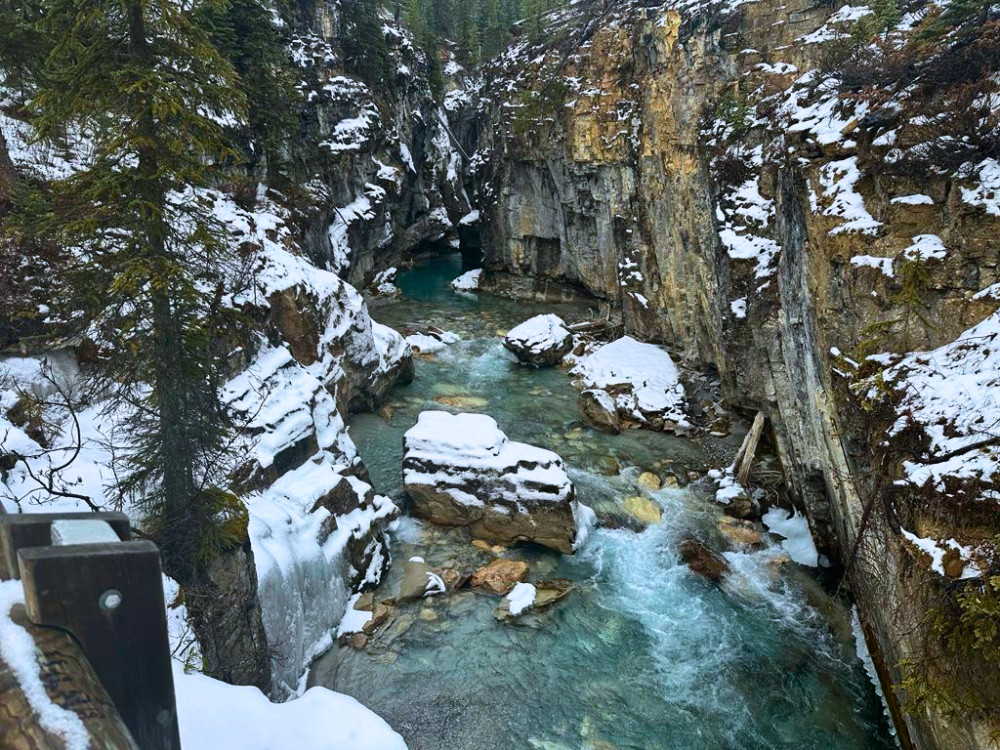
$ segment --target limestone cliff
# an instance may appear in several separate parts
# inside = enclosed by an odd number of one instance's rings
[[[673,347],[689,365],[717,367],[730,405],[765,410],[788,485],[830,558],[848,561],[856,598],[904,744],[922,747],[985,747],[989,733],[982,711],[948,716],[893,689],[906,676],[899,666],[925,648],[912,630],[950,584],[915,572],[927,569],[904,536],[929,515],[909,500],[887,501],[894,478],[906,483],[904,463],[933,430],[931,418],[915,419],[911,443],[891,424],[902,416],[897,395],[865,415],[857,398],[859,376],[875,378],[894,353],[939,347],[955,340],[997,309],[988,289],[997,282],[1000,246],[991,161],[980,156],[959,169],[879,169],[919,146],[890,105],[848,91],[850,28],[871,10],[821,3],[764,1],[720,4],[583,4],[553,17],[547,42],[524,41],[487,67],[479,99],[471,102],[483,118],[477,152],[479,203],[483,217],[485,289],[516,296],[587,295],[620,312],[627,334]],[[982,540],[981,513],[936,515],[935,539]],[[895,37],[904,40],[929,10],[921,5],[909,9]],[[975,474],[978,502],[988,504],[995,477],[988,471]],[[897,371],[884,387],[890,393],[906,391],[906,377]],[[990,563],[983,562],[977,575],[981,586]]]

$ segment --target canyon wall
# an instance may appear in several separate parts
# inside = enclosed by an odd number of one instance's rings
[[[864,416],[857,383],[874,369],[864,355],[930,349],[950,344],[997,309],[988,289],[998,281],[998,212],[989,200],[988,162],[969,172],[886,175],[873,168],[894,146],[876,110],[825,83],[833,47],[868,10],[805,1],[763,2],[661,6],[582,4],[553,18],[547,42],[521,42],[487,68],[479,97],[470,99],[483,121],[476,159],[484,244],[484,288],[508,296],[546,298],[582,295],[620,312],[627,334],[667,345],[692,368],[717,367],[730,405],[767,414],[788,487],[831,560],[852,560],[853,591],[905,746],[952,748],[986,747],[989,730],[976,714],[946,719],[932,706],[903,714],[900,664],[923,648],[913,633],[945,577],[927,573],[928,562],[899,529],[931,526],[921,511],[895,507],[891,524],[880,513],[886,484],[904,475],[904,460],[921,452],[904,440],[884,449],[892,423]],[[975,539],[978,521],[953,515],[935,529],[936,539]],[[996,477],[980,471],[975,481],[991,488]],[[868,535],[855,551],[862,522]],[[879,513],[865,510],[878,499]]]

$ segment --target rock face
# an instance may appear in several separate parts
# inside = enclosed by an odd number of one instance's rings
[[[613,403],[618,422],[676,431],[684,431],[690,426],[683,412],[684,390],[680,382],[679,372],[668,353],[658,346],[639,342],[626,336],[600,348],[582,360],[572,371],[591,392],[580,404],[585,416],[596,419],[595,424],[605,429],[613,429],[615,422],[610,416],[609,400]]]
[[[201,649],[206,674],[236,685],[253,685],[268,693],[272,685],[271,654],[265,632],[258,595],[258,584],[251,545],[248,538],[243,545],[225,552],[212,561],[200,583],[186,587],[184,591],[187,609]]]
[[[405,490],[412,502],[414,514],[437,524],[468,527],[475,537],[496,543],[533,542],[564,553],[572,553],[577,537],[577,518],[579,514],[573,486],[558,455],[548,450],[508,440],[492,418],[487,415],[430,411],[421,413],[417,424],[404,435],[403,477]]]
[[[516,355],[520,362],[537,367],[554,366],[573,348],[573,336],[559,316],[552,314],[534,316],[510,330],[503,340],[504,347]]]
[[[934,350],[957,339],[996,309],[995,297],[983,291],[1000,281],[996,159],[977,157],[959,170],[881,170],[921,141],[898,142],[895,116],[876,102],[862,102],[829,65],[832,48],[852,30],[849,14],[820,2],[727,3],[619,4],[601,14],[585,3],[548,36],[561,42],[512,59],[490,91],[508,91],[487,107],[489,126],[480,129],[482,204],[484,287],[517,297],[589,296],[606,304],[632,336],[673,346],[685,364],[719,371],[725,400],[744,409],[765,410],[781,460],[781,472],[829,558],[843,558],[855,545],[865,506],[881,506],[883,485],[899,479],[907,448],[883,457],[879,444],[900,415],[888,412],[877,428],[849,391],[853,365],[870,353]],[[907,574],[911,560],[888,528],[867,539],[854,584],[861,619],[904,744],[965,750],[987,746],[988,729],[974,717],[946,721],[936,711],[904,713],[892,687],[904,678],[897,665],[921,649],[920,639],[899,623],[919,622],[937,594]],[[972,495],[982,492],[929,463],[918,490],[929,494],[948,484]],[[933,531],[936,539],[974,537],[975,518]],[[510,105],[533,100],[534,116],[507,118]],[[941,434],[931,419],[910,447]],[[588,395],[580,407],[598,416],[598,396]],[[941,240],[913,266],[929,235]],[[545,76],[559,70],[562,94]],[[950,422],[947,431],[975,441]],[[914,274],[922,279],[914,309]],[[992,488],[999,477],[976,474]],[[748,507],[732,509],[740,515],[757,515]],[[566,39],[584,40],[568,50]]]

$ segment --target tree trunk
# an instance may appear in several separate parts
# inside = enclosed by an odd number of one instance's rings
[[[18,180],[18,176],[10,156],[6,140],[2,131],[0,131],[0,206],[6,203],[11,197]]]

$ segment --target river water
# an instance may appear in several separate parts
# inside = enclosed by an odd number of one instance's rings
[[[352,418],[350,430],[378,491],[401,499],[402,436],[424,409],[468,410],[491,414],[510,438],[556,450],[567,462],[580,499],[619,528],[597,528],[576,555],[566,556],[524,546],[503,554],[530,562],[529,580],[557,577],[573,579],[577,589],[551,610],[522,618],[516,626],[495,621],[492,613],[500,598],[468,591],[399,607],[363,651],[336,647],[314,663],[310,681],[356,697],[399,730],[412,750],[625,750],[781,748],[893,748],[878,699],[856,654],[845,608],[828,597],[809,572],[788,561],[776,543],[755,552],[726,552],[734,572],[722,588],[693,576],[675,551],[681,539],[693,535],[716,542],[719,511],[704,483],[645,493],[636,482],[640,470],[683,476],[725,464],[736,450],[741,435],[705,443],[642,430],[609,436],[580,424],[571,379],[564,370],[520,367],[500,345],[497,334],[540,312],[577,313],[581,311],[454,293],[446,284],[461,272],[457,256],[429,262],[399,276],[404,300],[372,310],[373,317],[400,330],[438,326],[463,338],[432,358],[417,360],[415,383],[396,388],[385,410]],[[394,564],[375,598],[392,597],[401,575],[402,561],[419,554],[432,566],[471,570],[488,562],[491,555],[473,546],[463,531],[432,528],[404,515],[391,537]],[[638,532],[621,526],[623,499],[638,494],[662,508],[662,521]]]

